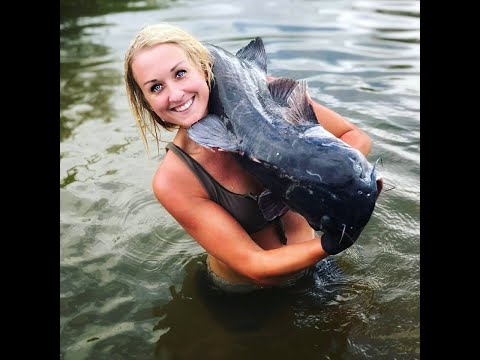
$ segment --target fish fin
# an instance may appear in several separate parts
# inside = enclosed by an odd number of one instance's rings
[[[221,150],[236,152],[242,151],[239,144],[238,140],[228,128],[224,121],[218,115],[209,114],[192,125],[187,131],[189,137],[200,145],[210,148],[217,148]]]
[[[288,78],[277,78],[268,84],[269,89],[273,99],[280,105],[285,107],[288,106],[288,99],[294,89],[298,85],[298,81]]]
[[[267,58],[266,53],[263,42],[261,37],[257,37],[247,45],[239,50],[235,55],[239,58],[248,61],[254,64],[260,68],[267,75]]]
[[[281,216],[288,211],[288,206],[277,196],[272,193],[268,188],[259,195],[258,200],[259,207],[264,217],[267,221],[271,221],[277,217]]]
[[[319,124],[313,109],[311,105],[308,100],[307,89],[307,84],[305,80],[300,80],[297,85],[292,91],[288,99],[288,107],[285,118],[289,123],[303,125],[314,124],[318,125]]]

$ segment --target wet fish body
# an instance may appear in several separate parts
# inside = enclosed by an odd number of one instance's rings
[[[381,187],[377,188],[378,175],[373,165],[368,162],[364,155],[324,129],[318,122],[306,96],[307,82],[284,78],[279,78],[268,84],[266,80],[267,68],[266,54],[261,38],[256,38],[234,55],[217,46],[207,45],[214,59],[214,79],[209,102],[209,114],[186,130],[193,140],[206,147],[233,152],[241,165],[258,179],[266,189],[258,198],[260,208],[266,220],[272,220],[290,209],[302,215],[315,230],[323,233],[321,239],[324,250],[330,254],[336,254],[354,243],[371,217]]]

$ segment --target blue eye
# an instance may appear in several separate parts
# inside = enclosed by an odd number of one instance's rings
[[[164,87],[160,84],[156,84],[152,86],[150,90],[153,92],[158,92]]]
[[[186,75],[186,71],[184,70],[179,70],[178,72],[177,70],[176,77],[179,78],[184,77]]]

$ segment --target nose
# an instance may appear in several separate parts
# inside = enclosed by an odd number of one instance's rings
[[[170,103],[172,103],[177,104],[181,102],[183,98],[184,92],[183,90],[177,87],[172,86],[170,89],[169,95],[169,99]]]

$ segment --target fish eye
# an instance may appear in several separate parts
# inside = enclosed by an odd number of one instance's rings
[[[320,220],[320,222],[322,225],[326,225],[330,223],[331,219],[328,215],[323,215]]]

